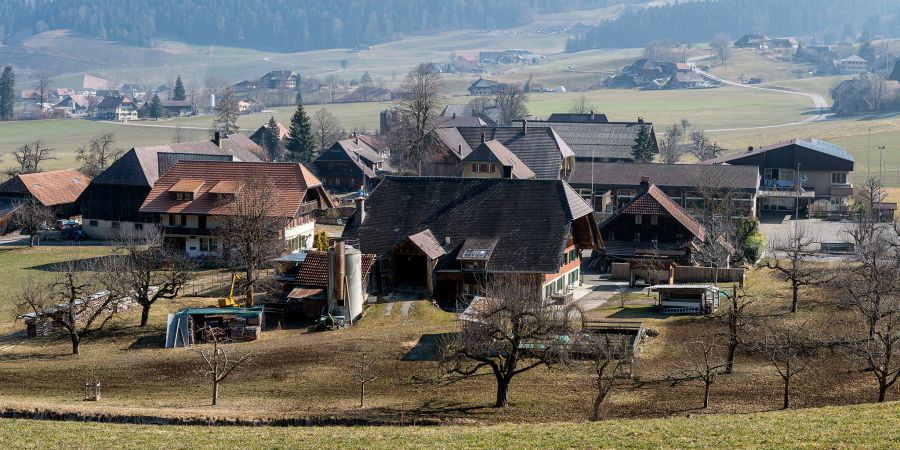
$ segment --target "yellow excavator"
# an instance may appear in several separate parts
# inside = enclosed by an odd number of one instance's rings
[[[229,295],[227,298],[223,298],[219,299],[219,307],[234,307],[235,303],[233,295],[236,281],[240,278],[237,273],[233,273]]]

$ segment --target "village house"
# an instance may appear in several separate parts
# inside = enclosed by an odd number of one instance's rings
[[[509,49],[501,51],[483,51],[479,52],[479,61],[483,64],[512,64],[521,63],[534,64],[539,62],[544,59],[544,56],[532,52],[528,50],[520,49]]]
[[[843,147],[816,139],[793,139],[755,149],[751,147],[746,151],[706,161],[705,164],[722,164],[752,166],[756,167],[761,177],[760,189],[757,195],[757,211],[761,214],[768,212],[792,212],[798,207],[801,216],[805,216],[811,208],[828,211],[845,211],[853,191],[850,175],[854,167],[854,157]]]
[[[506,83],[502,83],[492,80],[488,80],[483,78],[479,78],[470,85],[467,90],[470,96],[491,96],[501,91],[507,87]]]
[[[103,120],[118,121],[122,122],[132,120],[136,120],[138,117],[136,106],[129,96],[106,96],[96,107],[96,113],[97,117]]]
[[[363,139],[355,136],[350,138],[338,141],[320,155],[313,163],[322,182],[326,189],[337,192],[349,192],[357,190],[368,191],[372,189],[383,176],[392,170],[384,157]]]
[[[163,117],[186,117],[194,114],[194,104],[189,100],[161,100],[160,103],[163,110]],[[137,111],[139,118],[151,118],[151,102],[147,101]]]
[[[0,210],[4,209],[3,204],[12,204],[32,199],[49,209],[56,218],[69,218],[80,214],[80,209],[77,201],[80,195],[90,183],[91,179],[76,169],[59,170],[26,174],[17,174],[0,185]]]
[[[575,155],[563,139],[549,126],[532,126],[531,122],[523,121],[521,126],[499,127],[471,127],[437,128],[432,134],[439,145],[434,156],[423,165],[422,174],[434,176],[457,176],[463,171],[462,161],[484,142],[496,140],[506,148],[528,168],[539,179],[564,179],[571,171],[575,161]]]
[[[470,178],[501,178],[524,179],[535,179],[535,174],[519,158],[500,142],[496,140],[484,141],[460,162],[460,176]]]
[[[267,73],[258,79],[258,85],[268,89],[287,89],[292,90],[296,89],[299,84],[300,78],[299,74],[290,70],[275,70]]]
[[[708,81],[699,74],[694,72],[678,72],[671,76],[667,82],[663,86],[664,89],[690,89],[707,88],[712,86]]]
[[[879,111],[894,110],[900,110],[900,81],[872,79],[855,79],[851,80],[843,80],[837,87],[832,90],[832,96],[833,102],[832,111],[841,116],[848,116]]]
[[[477,60],[474,56],[466,55],[457,55],[452,61],[450,65],[451,71],[455,73],[484,73],[484,68]]]
[[[265,140],[269,131],[266,123],[261,126],[249,136],[249,139],[261,147],[265,147]],[[283,142],[287,139],[289,132],[288,128],[279,122],[275,122],[278,130],[278,139]]]
[[[141,205],[160,176],[179,160],[204,160],[256,162],[263,150],[243,135],[237,134],[226,136],[217,133],[214,139],[195,142],[177,143],[132,148],[91,181],[80,197],[79,202],[83,215],[83,229],[91,238],[110,238],[154,226],[155,218],[152,214],[146,214],[139,211]]]
[[[252,112],[257,106],[257,101],[250,98],[244,98],[238,101],[238,114],[248,114]]]
[[[835,72],[839,74],[856,74],[867,73],[869,66],[869,62],[866,60],[856,55],[853,55],[834,61]]]
[[[485,280],[493,274],[506,273],[538,278],[541,282],[541,296],[548,301],[564,300],[572,287],[581,283],[580,258],[581,250],[600,250],[602,245],[591,209],[563,180],[531,180],[446,177],[387,177],[366,199],[358,198],[356,211],[344,231],[344,237],[359,244],[361,252],[377,254],[378,260],[373,273],[382,292],[428,293],[444,308],[453,309],[478,295]]]
[[[704,206],[704,198],[729,199],[734,214],[745,217],[754,217],[756,212],[756,197],[760,182],[759,172],[755,167],[735,165],[675,164],[637,164],[625,162],[602,162],[578,161],[567,182],[590,204],[591,199],[599,217],[608,217],[631,202],[640,192],[639,179],[646,177],[675,202],[689,212],[701,211]]]
[[[60,100],[53,108],[56,111],[61,111],[64,116],[82,116],[88,114],[91,106],[90,102],[84,95],[72,94],[68,94]]]
[[[576,123],[583,123],[587,122],[594,123],[608,123],[609,121],[607,116],[602,113],[595,113],[592,109],[589,113],[551,113],[545,122]]]
[[[334,206],[318,180],[303,164],[290,163],[206,161],[181,160],[177,162],[157,180],[141,207],[139,213],[153,214],[167,242],[175,248],[182,248],[189,257],[222,258],[224,250],[221,237],[217,236],[216,229],[222,222],[222,216],[234,215],[242,196],[265,195],[272,201],[269,216],[283,220],[283,229],[278,231],[280,239],[284,241],[283,253],[296,252],[310,247],[313,243],[316,211]],[[274,188],[267,192],[255,191],[254,183],[264,180]]]
[[[632,150],[635,140],[642,125],[648,127],[653,147],[653,153],[659,153],[657,140],[652,123],[647,122],[641,117],[635,122],[602,122],[598,120],[588,120],[570,114],[565,116],[553,115],[545,121],[528,121],[530,127],[551,127],[554,131],[567,145],[574,153],[576,161],[634,161]]]
[[[690,264],[691,243],[695,239],[705,242],[706,236],[705,228],[680,206],[655,185],[651,184],[648,177],[641,177],[638,194],[629,202],[600,224],[599,229],[604,243],[601,266],[616,262],[632,262],[645,259],[650,260],[662,267],[669,263]]]
[[[746,34],[734,42],[734,47],[741,48],[747,48],[759,50],[768,50],[771,40],[766,34]]]

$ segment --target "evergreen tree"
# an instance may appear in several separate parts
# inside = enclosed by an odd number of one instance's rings
[[[14,89],[15,79],[12,66],[6,66],[3,71],[2,76],[0,76],[0,120],[13,120],[15,96]]]
[[[651,162],[653,158],[653,145],[649,127],[646,123],[641,123],[639,128],[637,137],[635,139],[635,143],[632,147],[632,151],[631,153],[635,161],[640,163]]]
[[[866,60],[870,64],[874,64],[876,57],[876,52],[870,41],[865,41],[860,47],[857,53],[859,57]]]
[[[280,131],[277,123],[273,117],[270,117],[270,119],[266,125],[266,132],[264,136],[264,143],[270,157],[274,161],[279,161],[283,160],[283,145],[280,136]]]
[[[185,88],[179,74],[176,79],[175,84],[172,100],[179,101],[186,100],[186,93]]]
[[[315,142],[309,117],[306,113],[302,103],[297,105],[297,108],[291,119],[291,123],[289,128],[289,132],[285,146],[290,158],[295,161],[310,163],[315,157]]]
[[[890,80],[892,80],[900,82],[900,60],[898,60],[895,64],[892,72],[890,76],[889,77]]]
[[[165,112],[161,102],[161,100],[157,94],[154,94],[149,106],[149,113],[151,118],[157,119],[164,116]]]
[[[227,86],[222,95],[219,99],[216,106],[217,116],[213,123],[213,128],[217,130],[222,131],[228,134],[236,133],[240,127],[236,124],[239,113],[239,105],[231,86]]]

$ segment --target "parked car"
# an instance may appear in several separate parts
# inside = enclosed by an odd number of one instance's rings
[[[58,230],[63,230],[67,228],[80,225],[77,221],[69,219],[59,219],[61,220],[57,220],[54,228]]]
[[[83,229],[79,226],[71,226],[63,229],[60,233],[60,238],[66,240],[71,240],[78,241],[82,240],[86,238],[86,234]]]

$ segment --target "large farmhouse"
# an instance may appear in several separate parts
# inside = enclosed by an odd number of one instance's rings
[[[358,200],[357,209],[344,232],[349,241],[358,243],[361,251],[378,255],[375,271],[382,291],[430,292],[444,308],[454,308],[459,300],[467,301],[479,293],[485,278],[497,273],[510,273],[540,278],[544,299],[564,294],[573,286],[580,283],[580,251],[587,249],[599,250],[602,245],[591,208],[562,180],[523,180],[500,178],[422,177],[388,177],[364,200]]]

